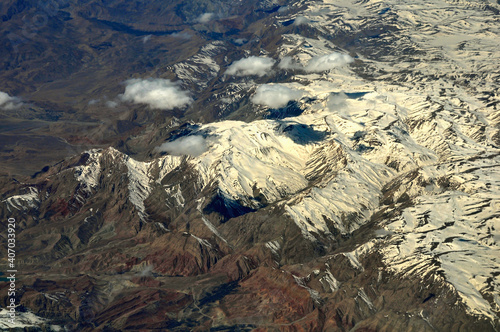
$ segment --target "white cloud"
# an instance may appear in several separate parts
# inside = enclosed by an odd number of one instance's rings
[[[247,41],[247,39],[243,38],[238,38],[234,40],[234,43],[240,45],[242,45],[246,43]]]
[[[227,75],[243,76],[252,75],[256,75],[261,77],[269,73],[275,62],[275,60],[267,57],[262,57],[252,56],[234,62],[230,65],[226,72]]]
[[[191,38],[193,36],[187,32],[182,31],[180,32],[176,32],[169,35],[175,38],[183,39],[187,40]]]
[[[291,8],[288,6],[283,6],[278,9],[278,13],[282,13],[286,12]]]
[[[144,277],[151,276],[154,269],[154,266],[152,265],[146,265],[139,273],[141,277]]]
[[[293,25],[297,25],[295,26],[307,24],[311,21],[310,20],[303,16],[299,16],[295,18]]]
[[[286,56],[284,57],[283,57],[278,65],[278,67],[281,69],[298,70],[302,70],[305,68],[299,64],[293,61],[292,57]]]
[[[349,55],[336,52],[330,54],[321,56],[317,56],[310,59],[308,63],[305,67],[304,70],[308,72],[320,72],[332,69],[337,67],[344,66],[354,61],[354,59]]]
[[[127,80],[124,94],[120,95],[120,98],[124,101],[146,104],[154,109],[171,110],[171,109],[185,107],[193,102],[189,92],[181,89],[178,83],[170,81],[169,79],[153,79],[135,79]]]
[[[283,57],[278,65],[279,69],[292,70],[302,70],[308,72],[320,72],[332,69],[338,67],[344,66],[354,61],[354,59],[348,55],[336,52],[321,56],[316,56],[310,59],[305,67],[300,64],[293,61],[292,57],[287,56]]]
[[[188,155],[196,157],[208,150],[208,148],[205,139],[201,136],[185,136],[170,142],[165,142],[154,150],[161,152],[166,152],[172,155],[178,156],[183,155]]]
[[[267,106],[275,109],[283,107],[287,105],[289,101],[294,100],[300,99],[304,92],[296,90],[277,84],[269,85],[271,84],[263,84],[257,89],[255,95],[250,99],[254,104],[258,104]]]
[[[214,17],[215,16],[214,13],[203,13],[197,18],[197,22],[202,23],[207,23],[211,21]]]
[[[19,98],[10,96],[9,94],[0,91],[0,108],[6,110],[12,110],[17,109],[23,105],[23,104]]]
[[[345,108],[347,105],[346,100],[348,99],[347,95],[343,92],[338,92],[340,93],[331,93],[329,96],[327,103],[327,108],[331,111],[337,110],[341,108]]]
[[[149,35],[145,36],[142,38],[143,42],[144,43],[145,43],[150,40],[150,39],[152,36],[153,35]]]
[[[118,106],[118,102],[114,101],[111,101],[109,100],[105,102],[105,105],[110,108],[114,108]]]

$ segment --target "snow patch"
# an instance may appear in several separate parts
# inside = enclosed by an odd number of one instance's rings
[[[6,203],[7,208],[9,212],[12,212],[11,208],[18,210],[26,211],[30,209],[37,208],[40,201],[38,194],[38,190],[33,187],[28,187],[29,193],[21,195],[12,196],[2,201],[4,203]]]
[[[0,328],[4,329],[25,328],[46,326],[49,325],[47,319],[38,316],[31,312],[16,312],[16,317],[13,324],[9,319],[10,318],[9,311],[5,308],[0,308]],[[55,325],[50,325],[51,329],[54,331],[61,331],[62,327]]]
[[[322,277],[318,280],[320,281],[324,288],[329,288],[330,292],[335,292],[338,290],[340,286],[340,282],[335,279],[331,272],[327,269],[325,271],[325,276]]]
[[[74,173],[77,180],[81,183],[84,190],[90,193],[97,187],[99,183],[99,179],[101,172],[101,160],[100,160],[102,153],[102,149],[95,149],[84,152],[90,155],[85,165],[74,167]]]
[[[137,161],[126,155],[125,161],[128,171],[128,183],[129,197],[131,202],[138,210],[139,215],[142,220],[147,220],[147,214],[145,211],[144,201],[150,194],[152,189],[151,184],[152,180],[150,176],[150,167],[153,162],[143,162]]]
[[[280,247],[281,247],[279,242],[277,241],[270,241],[265,244],[265,246],[269,249],[270,249],[273,254],[275,255],[279,255],[279,253]]]

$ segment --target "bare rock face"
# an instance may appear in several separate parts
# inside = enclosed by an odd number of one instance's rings
[[[199,0],[189,5],[178,1],[59,3],[32,37],[0,51],[2,73],[0,113],[0,166],[0,222],[5,230],[10,217],[16,219],[16,292],[18,323],[0,328],[30,331],[496,331],[500,330],[499,269],[500,148],[498,6],[492,2],[403,1],[363,2],[300,1],[289,3],[262,1],[235,3]],[[29,1],[8,1],[0,6],[6,33],[37,13],[38,7]],[[9,284],[3,274],[0,283],[0,307],[7,307]],[[142,93],[124,96],[132,82]],[[0,243],[7,249],[7,232],[0,232]],[[166,107],[180,98],[186,102]]]

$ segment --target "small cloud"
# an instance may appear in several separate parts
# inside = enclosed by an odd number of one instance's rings
[[[337,110],[340,108],[345,108],[347,105],[346,100],[348,99],[347,95],[343,92],[338,92],[340,93],[331,93],[328,98],[327,105],[327,107],[330,111]]]
[[[298,16],[294,21],[293,25],[297,26],[307,24],[311,21],[309,19],[303,16]]]
[[[292,58],[288,56],[283,57],[278,65],[279,69],[292,70],[302,70],[308,72],[320,72],[332,69],[337,67],[344,66],[347,64],[351,63],[355,60],[348,55],[336,52],[330,54],[321,56],[316,56],[310,59],[305,67],[298,63],[294,62]]]
[[[278,65],[278,66],[280,69],[291,70],[302,70],[304,69],[303,66],[293,61],[292,57],[286,56],[287,57],[283,57]]]
[[[100,102],[100,99],[93,99],[89,101],[88,104],[90,106],[94,105]]]
[[[166,152],[172,155],[179,156],[184,155],[188,155],[196,157],[202,154],[208,150],[208,148],[205,139],[201,136],[185,136],[170,142],[166,142],[159,146],[155,150],[159,152]]]
[[[257,89],[255,95],[250,99],[254,104],[258,104],[267,106],[274,109],[281,108],[287,105],[289,101],[293,100],[297,100],[301,98],[304,92],[296,90],[277,84],[269,85],[271,84],[263,84]]]
[[[215,16],[214,13],[203,13],[197,18],[197,22],[202,23],[207,23],[211,21],[214,17]]]
[[[233,62],[229,67],[226,72],[227,75],[243,76],[254,75],[261,77],[269,73],[275,62],[275,60],[267,57],[262,57],[253,56]]]
[[[118,102],[108,100],[108,101],[105,102],[105,105],[110,108],[114,108],[118,106]]]
[[[242,45],[246,43],[248,40],[244,38],[238,38],[234,40],[234,43],[238,45]]]
[[[186,32],[182,31],[180,32],[176,32],[169,35],[175,38],[183,39],[187,40],[191,38],[192,36],[192,35]]]
[[[148,35],[146,37],[145,35],[142,39],[144,44],[145,43],[147,42],[151,39],[152,35]]]
[[[154,267],[153,265],[147,265],[140,271],[139,275],[142,277],[144,277],[151,276],[153,271]]]
[[[14,110],[20,108],[23,104],[20,98],[10,96],[9,94],[0,91],[0,108],[6,110]]]
[[[278,9],[278,13],[281,13],[279,14],[287,12],[290,8],[289,6],[283,6]]]
[[[394,232],[392,231],[387,230],[383,229],[379,229],[374,231],[375,235],[377,238],[381,238],[394,235]]]
[[[336,52],[330,54],[321,56],[317,56],[310,59],[308,63],[305,67],[304,70],[308,72],[320,72],[329,70],[338,67],[344,66],[354,61],[354,59],[349,55]]]
[[[121,100],[135,103],[146,104],[153,109],[170,110],[176,108],[181,108],[189,105],[194,101],[190,96],[189,91],[182,90],[178,83],[170,81],[169,79],[150,79],[135,79],[127,80],[124,94],[119,96]]]

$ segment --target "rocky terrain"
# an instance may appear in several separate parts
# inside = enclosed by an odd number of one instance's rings
[[[90,2],[59,1],[32,37],[2,50],[2,119],[0,160],[3,167],[0,214],[5,230],[8,217],[17,219],[18,325],[0,322],[0,328],[33,331],[167,331],[498,331],[500,327],[500,224],[499,3],[484,1],[299,1],[284,3],[267,1],[240,3],[198,1],[189,8],[180,2]],[[43,10],[35,2],[18,0],[1,5],[3,41]],[[1,317],[5,316],[7,282],[1,282]],[[7,247],[6,231],[0,235],[2,246]]]

